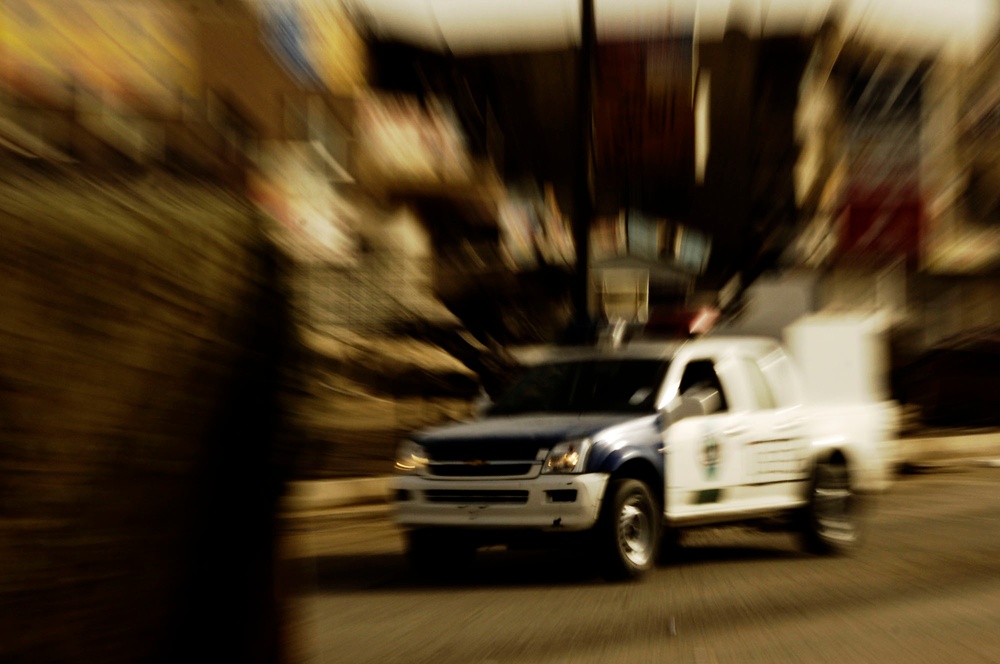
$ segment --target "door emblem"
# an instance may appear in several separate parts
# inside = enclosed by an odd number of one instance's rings
[[[707,479],[715,479],[718,473],[718,468],[721,461],[721,447],[714,431],[709,430],[704,437],[701,453],[701,461],[705,469]]]

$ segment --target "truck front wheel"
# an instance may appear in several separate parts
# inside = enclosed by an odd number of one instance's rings
[[[661,517],[657,503],[646,484],[636,479],[616,479],[609,485],[595,532],[603,576],[611,580],[637,579],[648,571],[654,564],[660,539],[660,527]]]

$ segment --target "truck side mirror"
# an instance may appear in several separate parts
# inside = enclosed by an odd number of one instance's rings
[[[672,401],[667,407],[669,418],[672,423],[691,417],[711,415],[721,410],[722,403],[720,394],[717,390],[710,388],[696,388],[685,393]]]
[[[650,399],[650,398],[653,393],[653,388],[649,387],[638,388],[629,401],[630,405],[636,406]]]

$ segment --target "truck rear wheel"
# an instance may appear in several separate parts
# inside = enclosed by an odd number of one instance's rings
[[[602,572],[605,577],[611,580],[625,580],[639,578],[655,564],[660,538],[660,527],[661,517],[657,503],[646,484],[636,479],[618,479],[611,482],[606,493],[601,515],[595,531]]]
[[[844,461],[827,461],[816,464],[810,486],[809,502],[802,515],[801,534],[805,548],[810,552],[822,554],[843,554],[851,552],[859,546],[862,532],[863,512],[861,500],[852,489],[850,474]]]

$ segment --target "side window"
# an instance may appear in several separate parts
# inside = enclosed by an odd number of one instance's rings
[[[761,368],[780,407],[788,407],[798,405],[801,399],[800,395],[801,389],[797,382],[795,372],[788,359],[782,352],[776,352],[763,359],[761,363]]]
[[[679,393],[683,395],[694,388],[701,389],[713,389],[718,392],[721,404],[720,411],[726,411],[728,407],[728,402],[720,380],[715,370],[712,360],[693,360],[686,366],[680,382]]]
[[[741,361],[747,376],[755,400],[759,409],[773,409],[777,408],[777,401],[764,375],[756,361],[749,358],[743,358]]]

